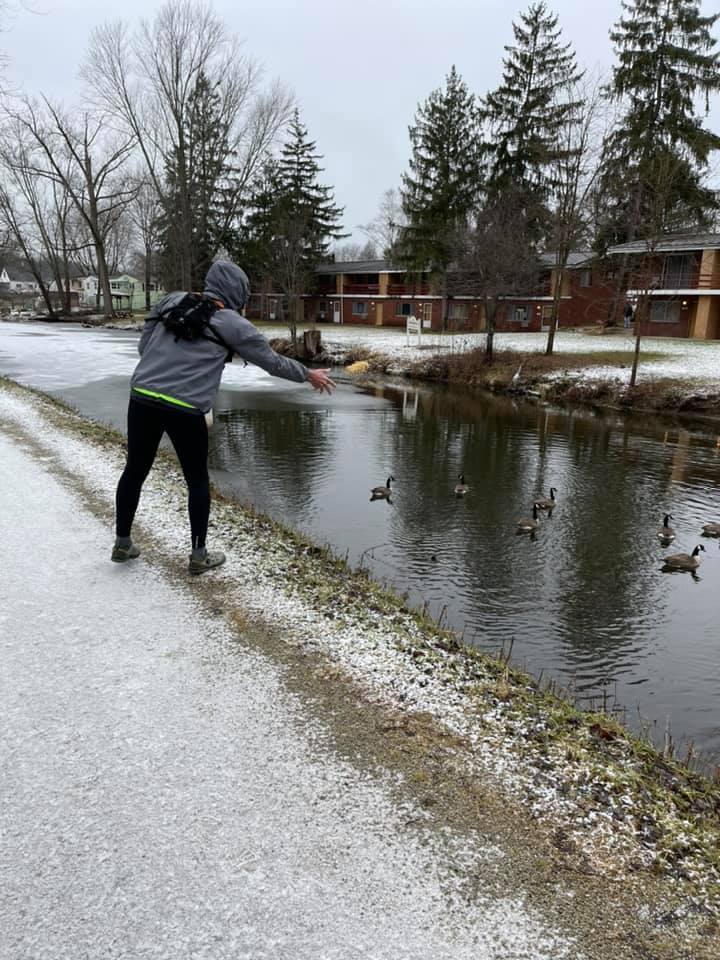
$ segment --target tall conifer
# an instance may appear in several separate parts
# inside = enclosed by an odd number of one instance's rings
[[[330,241],[344,237],[339,223],[343,210],[334,203],[332,188],[321,184],[321,156],[316,153],[316,144],[310,140],[296,110],[289,126],[289,136],[278,159],[268,158],[252,192],[244,225],[234,250],[247,265],[252,279],[267,291],[280,291],[288,300],[291,334],[294,341],[297,320],[300,313],[300,296],[312,288],[314,281],[314,267],[330,257]]]
[[[491,202],[501,201],[504,193],[511,189],[514,195],[523,198],[529,230],[539,241],[547,225],[547,207],[550,202],[553,185],[552,168],[567,150],[567,140],[559,135],[582,105],[568,95],[581,77],[570,43],[561,44],[557,16],[549,12],[544,2],[533,3],[513,26],[515,44],[506,46],[502,83],[483,100],[482,111],[489,135],[486,145],[489,161],[487,190]]]
[[[657,181],[662,178],[665,191],[663,229],[672,230],[707,225],[717,207],[716,195],[703,183],[710,153],[720,147],[720,137],[705,127],[697,104],[701,97],[707,113],[709,95],[720,88],[720,73],[716,43],[710,32],[719,15],[702,16],[698,0],[623,0],[623,14],[610,35],[615,45],[617,59],[607,96],[622,105],[621,119],[605,143],[601,189],[602,207],[605,212],[598,240],[599,247],[642,237],[647,231],[644,225],[657,229]]]
[[[482,189],[482,174],[480,124],[476,99],[453,66],[446,80],[445,88],[435,90],[417,110],[414,123],[409,129],[412,153],[409,163],[409,172],[403,175],[402,202],[407,225],[401,229],[395,256],[412,271],[428,270],[443,275],[455,257],[458,235],[465,227]]]
[[[188,119],[184,133],[182,149],[175,149],[166,167],[167,189],[159,224],[161,274],[167,290],[182,286],[185,264],[189,260],[189,287],[201,289],[206,273],[219,246],[223,243],[226,218],[223,208],[223,188],[230,174],[227,124],[222,120],[218,92],[211,87],[205,75],[201,71],[189,100]]]

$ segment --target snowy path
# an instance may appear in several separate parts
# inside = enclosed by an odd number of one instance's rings
[[[128,565],[109,564],[110,532],[31,455],[0,432],[0,525],[5,563],[0,584],[0,801],[3,816],[0,861],[0,959],[9,960],[79,960],[85,958],[252,960],[350,960],[563,958],[581,955],[514,899],[465,902],[454,867],[480,872],[498,851],[424,833],[412,822],[416,811],[393,802],[388,787],[321,749],[322,732],[285,688],[278,668],[242,645],[221,619],[202,614],[183,585],[171,584],[143,559]]]

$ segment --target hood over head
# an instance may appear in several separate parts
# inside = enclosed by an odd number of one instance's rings
[[[220,260],[213,263],[206,276],[203,295],[222,301],[226,307],[240,312],[247,302],[249,295],[249,284],[248,277],[242,269],[230,261]]]

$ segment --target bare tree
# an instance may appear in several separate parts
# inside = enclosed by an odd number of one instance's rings
[[[136,177],[138,188],[135,198],[129,209],[129,215],[134,228],[136,237],[139,242],[141,253],[139,258],[142,262],[145,292],[145,306],[148,311],[151,306],[151,287],[153,275],[153,262],[158,239],[158,223],[161,207],[156,193],[150,181],[140,172]]]
[[[402,199],[398,190],[391,188],[384,192],[380,200],[378,212],[373,220],[366,224],[359,227],[384,257],[391,257],[393,249],[399,237],[401,230],[406,224],[406,219],[402,204]]]
[[[332,253],[337,261],[348,261],[373,260],[378,258],[377,249],[373,241],[369,240],[364,244],[353,242],[346,242],[335,246]]]
[[[499,305],[510,297],[531,292],[537,282],[538,272],[537,257],[528,234],[524,206],[520,199],[507,192],[501,202],[486,205],[476,213],[472,224],[462,238],[456,268],[448,274],[449,289],[455,294],[463,293],[481,296],[483,300],[486,326],[486,355],[488,362],[492,362],[496,322]]]
[[[648,167],[642,185],[644,201],[641,229],[645,239],[640,244],[641,251],[627,274],[628,282],[636,297],[635,318],[635,345],[629,387],[634,387],[636,383],[641,349],[642,325],[650,318],[653,293],[661,281],[658,247],[667,229],[668,219],[672,220],[671,198],[677,193],[677,185],[684,172],[682,160],[673,152],[667,151],[656,156]]]
[[[560,92],[565,102],[577,104],[577,109],[567,113],[562,125],[556,132],[555,155],[549,166],[549,179],[552,185],[552,216],[548,250],[555,254],[553,302],[545,354],[552,355],[562,294],[566,284],[570,254],[581,244],[589,245],[590,198],[599,174],[603,140],[606,135],[607,102],[603,96],[602,80],[596,77],[589,79],[584,76]]]
[[[11,117],[26,133],[37,149],[29,171],[31,175],[43,177],[63,187],[87,228],[94,244],[99,286],[103,295],[105,317],[112,317],[113,309],[106,250],[108,227],[134,196],[135,185],[126,185],[118,176],[131,153],[135,142],[134,135],[120,135],[108,130],[107,118],[86,112],[72,118],[59,107],[43,97],[39,105],[27,98],[22,99],[20,106],[11,110]]]
[[[0,144],[0,164],[4,177],[0,207],[17,249],[21,252],[37,282],[50,315],[55,313],[49,287],[51,276],[61,301],[63,311],[69,314],[71,307],[70,294],[69,261],[71,250],[68,230],[71,201],[67,190],[62,184],[39,177],[34,172],[37,159],[33,154],[33,144],[23,137],[23,128],[16,123],[4,129]]]
[[[161,7],[152,21],[143,20],[133,33],[123,22],[109,23],[94,30],[82,74],[96,102],[111,113],[137,143],[150,182],[162,204],[176,203],[180,206],[179,273],[183,287],[189,287],[192,273],[191,206],[192,153],[188,132],[193,93],[202,77],[218,96],[219,112],[218,122],[227,133],[228,153],[233,163],[232,177],[223,186],[224,229],[235,219],[252,177],[290,114],[293,104],[292,96],[277,82],[265,90],[260,90],[261,70],[257,62],[243,53],[238,38],[229,35],[223,23],[207,4],[190,0],[170,0]],[[171,165],[176,172],[175,196],[170,194],[164,171]]]

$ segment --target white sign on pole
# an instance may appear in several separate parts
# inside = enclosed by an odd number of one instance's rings
[[[410,346],[410,339],[411,335],[417,335],[417,346],[420,346],[421,342],[422,327],[421,322],[416,316],[412,315],[407,317],[406,326],[406,345]]]

